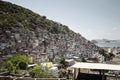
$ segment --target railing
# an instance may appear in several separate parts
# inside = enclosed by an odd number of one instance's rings
[[[5,77],[0,77],[0,80],[67,80],[64,78],[17,78]]]
[[[0,77],[0,80],[68,80],[64,78],[17,78],[5,77]],[[120,80],[120,77],[112,77],[114,76],[110,77],[111,76],[107,77],[107,79],[105,80]],[[72,80],[72,79],[71,78],[71,80]]]

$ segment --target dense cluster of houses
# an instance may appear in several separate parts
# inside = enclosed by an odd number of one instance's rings
[[[72,58],[73,56],[80,57],[90,57],[97,52],[99,48],[95,45],[89,41],[87,40],[79,34],[72,32],[68,34],[58,33],[60,34],[53,34],[47,31],[48,30],[43,30],[39,28],[37,28],[33,31],[27,30],[29,29],[21,28],[14,28],[10,30],[3,30],[1,27],[0,32],[0,53],[1,57],[0,59],[4,59],[6,55],[7,57],[11,56],[13,54],[17,53],[21,53],[26,55],[30,57],[31,57],[32,61],[38,63],[49,61],[54,61],[60,57],[61,56],[67,57],[68,58]]]
[[[120,53],[120,47],[101,47],[109,53],[112,53],[116,55],[116,54]]]

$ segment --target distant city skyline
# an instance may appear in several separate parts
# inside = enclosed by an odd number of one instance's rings
[[[94,39],[109,39],[113,40],[118,39],[120,40],[120,0],[3,0],[6,1],[11,2],[18,5],[22,6],[29,9],[38,14],[46,16],[48,19],[56,21],[68,26],[69,28],[75,32],[79,33],[87,39],[91,40]]]

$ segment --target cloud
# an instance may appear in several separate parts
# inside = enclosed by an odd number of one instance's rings
[[[91,33],[93,31],[91,29],[87,29],[87,33]]]
[[[117,27],[113,27],[113,30],[117,30],[118,28]]]

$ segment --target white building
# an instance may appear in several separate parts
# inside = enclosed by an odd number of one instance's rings
[[[58,70],[59,72],[58,67],[52,67],[48,70],[48,74],[49,73],[57,77],[58,75]]]

